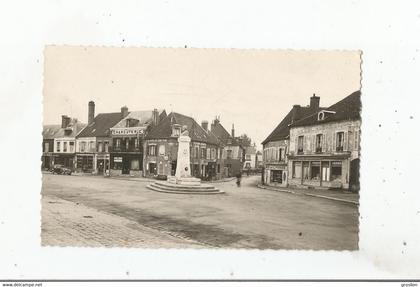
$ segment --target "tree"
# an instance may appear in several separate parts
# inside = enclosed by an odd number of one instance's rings
[[[242,134],[242,136],[241,134],[239,138],[241,142],[241,143],[244,147],[248,147],[251,146],[252,142],[251,138],[249,138],[246,134]]]

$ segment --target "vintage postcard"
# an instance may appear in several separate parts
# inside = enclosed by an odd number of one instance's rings
[[[337,250],[358,250],[359,232],[359,177],[361,130],[361,51],[264,50],[168,48],[129,48],[78,46],[47,46],[45,50],[44,80],[42,162],[42,208],[41,241],[43,246],[123,247],[146,248],[187,248]]]

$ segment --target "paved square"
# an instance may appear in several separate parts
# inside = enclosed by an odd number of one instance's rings
[[[238,189],[234,181],[214,184],[227,194],[211,195],[166,194],[152,191],[146,188],[148,181],[132,181],[92,176],[67,176],[44,174],[42,194],[42,245],[77,246],[108,246],[154,248],[160,247],[167,248],[210,248],[303,249],[326,250],[356,250],[358,246],[358,207],[354,205],[318,198],[259,189],[256,185],[260,177],[244,177],[242,186]]]

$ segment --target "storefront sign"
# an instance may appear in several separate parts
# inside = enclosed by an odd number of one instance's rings
[[[122,157],[114,157],[114,162],[122,162]]]

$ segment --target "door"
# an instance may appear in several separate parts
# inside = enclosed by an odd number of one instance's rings
[[[175,159],[173,162],[172,160],[171,167],[171,175],[174,176],[175,176],[176,172],[177,161]]]
[[[127,157],[123,157],[122,164],[122,174],[129,174],[130,170],[130,162],[128,158]]]

